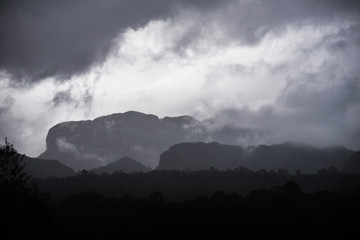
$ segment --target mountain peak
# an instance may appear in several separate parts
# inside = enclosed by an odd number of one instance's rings
[[[105,166],[101,167],[91,170],[92,172],[100,174],[105,173],[111,174],[115,172],[123,172],[127,173],[136,172],[146,172],[151,170],[151,168],[145,166],[133,159],[128,157],[122,157],[122,158]]]

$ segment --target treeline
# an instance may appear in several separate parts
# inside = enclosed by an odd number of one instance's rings
[[[356,236],[358,224],[360,220],[360,174],[344,174],[333,168],[319,170],[317,174],[305,175],[298,171],[293,176],[283,168],[276,172],[263,170],[254,172],[242,167],[234,170],[222,171],[211,169],[204,171],[155,171],[144,173],[126,173],[118,172],[111,175],[105,174],[99,175],[85,171],[73,177],[40,179],[32,179],[24,170],[23,156],[18,154],[11,144],[6,141],[5,145],[0,147],[0,227],[1,238],[28,239],[107,239],[119,238],[130,239],[187,239],[218,238],[225,239],[247,237],[303,237],[316,234],[320,237],[337,237]]]
[[[165,198],[171,201],[181,201],[199,196],[209,196],[216,191],[222,191],[229,194],[233,193],[245,195],[255,189],[266,188],[270,188],[277,185],[282,185],[289,181],[294,181],[300,186],[303,191],[309,193],[322,190],[335,191],[352,191],[357,188],[360,183],[360,175],[340,173],[337,169],[333,168],[320,170],[315,174],[303,174],[299,171],[294,174],[289,174],[287,170],[283,169],[276,171],[270,171],[262,170],[254,172],[242,167],[233,170],[221,171],[213,169],[198,171],[154,171],[143,173],[129,173],[117,172],[111,175],[105,174],[98,175],[84,170],[76,176],[61,178],[36,179],[36,181],[42,191],[47,192],[51,192],[56,199],[60,199],[68,195],[91,191],[110,197],[121,197],[129,194],[136,197],[144,197],[153,192],[161,192]]]
[[[227,194],[221,191],[215,192],[209,196],[200,196],[179,202],[168,201],[161,192],[154,192],[143,198],[126,195],[120,198],[108,197],[92,192],[85,192],[68,196],[62,200],[56,202],[53,218],[54,227],[51,234],[56,237],[70,239],[102,239],[106,238],[159,239],[201,239],[207,237],[226,239],[233,237],[239,238],[243,236],[264,237],[276,236],[281,237],[303,237],[316,234],[322,237],[344,237],[356,233],[360,217],[360,191],[341,193],[322,191],[309,194],[303,193],[300,187],[294,182],[290,181],[281,186],[251,191],[248,195],[243,196],[235,193]]]

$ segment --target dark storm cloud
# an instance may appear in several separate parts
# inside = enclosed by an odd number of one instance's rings
[[[59,1],[35,0],[1,0],[0,5],[0,68],[8,72],[13,79],[25,81],[34,81],[53,76],[64,79],[88,69],[88,67],[103,61],[112,45],[112,41],[120,32],[129,27],[136,28],[146,24],[149,20],[163,18],[170,15],[174,12],[177,5],[201,8],[208,7],[213,7],[220,1],[206,1],[198,0],[194,1],[182,0],[175,1],[159,0],[150,0],[146,1],[136,0],[124,0],[120,1],[114,0],[99,1],[93,0],[63,0]]]
[[[325,18],[332,17],[336,13],[357,13],[360,5],[359,1],[341,0],[322,0],[318,1],[302,0],[259,0],[255,1],[191,0],[124,0],[120,1],[114,0],[99,1],[93,0],[64,0],[60,1],[34,0],[1,0],[0,5],[0,69],[4,70],[9,73],[12,79],[28,82],[36,81],[51,76],[55,76],[59,79],[65,79],[87,70],[91,66],[100,63],[105,59],[112,45],[114,38],[128,27],[135,28],[141,27],[151,20],[175,16],[178,8],[195,8],[200,13],[218,18],[223,28],[227,30],[231,37],[238,38],[242,43],[253,44],[261,40],[268,31],[293,21],[306,18]],[[199,37],[195,30],[191,30],[179,43],[189,45],[191,41],[191,36]],[[214,14],[218,9],[221,16]]]
[[[143,10],[137,11],[139,2],[135,1],[118,1],[55,1],[35,0],[33,1],[3,1],[1,5],[1,24],[0,63],[1,68],[5,69],[17,79],[36,80],[55,75],[62,78],[66,78],[74,74],[85,70],[91,65],[102,61],[111,46],[111,40],[119,33],[122,28],[143,23],[151,17],[161,16],[161,9],[156,5],[150,5],[145,14]],[[147,19],[141,19],[144,14]]]

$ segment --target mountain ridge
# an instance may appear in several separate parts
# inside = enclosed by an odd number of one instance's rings
[[[206,170],[210,168],[214,168],[221,170],[234,169],[238,167],[245,167],[255,171],[263,169],[271,170],[286,169],[294,172],[297,170],[307,173],[313,173],[323,168],[329,168],[334,167],[341,170],[346,170],[345,165],[353,151],[345,148],[319,148],[306,144],[300,144],[289,141],[281,144],[265,145],[252,146],[245,148],[239,146],[222,144],[215,142],[208,143],[196,142],[181,143],[172,146],[166,151],[161,154],[159,163],[158,170]]]
[[[235,145],[235,135],[246,131],[241,129],[231,133],[231,128],[222,128],[218,131],[208,130],[205,123],[187,115],[160,118],[155,115],[132,111],[122,113],[114,113],[109,115],[97,117],[92,120],[74,121],[65,122],[57,124],[49,130],[46,140],[46,151],[39,156],[39,158],[50,159],[56,159],[76,170],[86,169],[91,170],[111,163],[125,157],[135,159],[144,166],[154,168],[159,167],[159,162],[163,153],[168,151],[174,145],[183,143],[210,142],[219,142],[224,145]],[[303,142],[288,141],[281,144],[250,146],[242,148],[241,164],[252,169],[273,169],[286,167],[303,169],[305,171],[316,171],[314,167],[325,167],[329,165],[342,168],[342,160],[353,152],[341,146],[332,146],[325,148],[319,148]],[[302,162],[308,162],[307,166]]]

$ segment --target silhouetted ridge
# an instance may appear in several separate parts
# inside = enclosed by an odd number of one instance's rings
[[[169,148],[169,150],[161,154],[158,169],[161,170],[174,170],[172,169],[181,170],[186,170],[184,169],[195,170],[208,169],[212,167],[221,170],[231,169],[240,166],[240,160],[243,153],[243,149],[237,146],[223,145],[215,142],[207,143],[198,142],[196,143],[185,143],[177,144]]]
[[[91,170],[91,172],[99,174],[106,173],[111,174],[115,172],[123,172],[127,173],[136,172],[147,172],[151,170],[151,168],[145,166],[139,163],[133,159],[126,157],[125,157],[116,161],[105,166],[94,169]]]
[[[323,149],[302,143],[288,142],[281,144],[252,146],[242,149],[241,147],[216,143],[204,143],[198,142],[196,143],[183,143],[172,146],[165,152],[161,155],[158,169],[163,170],[183,170],[187,169],[192,170],[205,170],[212,167],[222,170],[235,168],[239,166],[243,166],[253,170],[267,169],[269,170],[286,169],[293,172],[300,170],[307,173],[314,173],[320,169],[334,167],[342,170],[346,160],[353,152],[345,148],[327,148]]]
[[[252,169],[277,169],[282,168],[294,171],[298,169],[304,172],[312,173],[322,168],[326,168],[335,167],[339,169],[343,169],[346,159],[351,155],[353,151],[343,148],[318,148],[304,143],[292,142],[286,142],[282,144],[276,144],[268,146],[264,144],[254,148],[245,149],[246,154],[244,160],[244,165]]]

